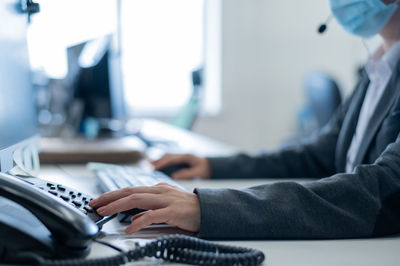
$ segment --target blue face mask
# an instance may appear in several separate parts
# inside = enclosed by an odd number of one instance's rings
[[[379,33],[386,25],[398,7],[397,4],[400,0],[398,0],[394,3],[387,5],[380,0],[330,0],[330,5],[333,15],[346,31],[352,34],[365,38],[369,38]]]

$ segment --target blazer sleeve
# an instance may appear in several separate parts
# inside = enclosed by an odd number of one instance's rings
[[[349,98],[344,104],[339,107],[334,116],[326,126],[317,135],[305,140],[300,144],[276,151],[276,152],[251,156],[243,153],[227,157],[212,157],[208,158],[211,170],[211,178],[218,179],[247,178],[274,177],[274,178],[295,177],[320,177],[332,175],[336,172],[335,167],[335,156],[336,146],[339,134],[350,100]]]
[[[303,184],[292,182],[282,182],[254,187],[243,190],[219,189],[195,189],[201,205],[201,225],[199,236],[206,238],[292,238],[304,239],[337,238],[353,238],[385,235],[400,232],[400,134],[395,143],[390,144],[376,161],[372,164],[359,166],[350,174],[339,174],[326,178]]]

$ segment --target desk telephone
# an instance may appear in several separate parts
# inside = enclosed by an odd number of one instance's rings
[[[137,246],[134,250],[125,252],[113,245],[96,240],[97,235],[103,224],[114,217],[101,217],[87,205],[91,197],[61,185],[45,181],[38,178],[21,178],[16,176],[0,173],[0,263],[18,263],[46,265],[119,265],[146,257],[155,257],[170,261],[191,264],[224,265],[259,265],[264,259],[264,254],[257,250],[247,248],[233,247],[211,243],[207,241],[184,236],[168,236],[162,237],[142,247]],[[119,254],[112,257],[89,260],[83,259],[89,252],[92,241],[96,241],[118,250]]]

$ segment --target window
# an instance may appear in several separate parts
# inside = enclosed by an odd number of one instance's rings
[[[172,115],[187,102],[190,97],[192,90],[191,71],[204,65],[206,66],[205,75],[206,91],[204,95],[204,112],[209,113],[218,112],[220,105],[219,95],[220,87],[218,83],[219,77],[212,83],[207,82],[208,73],[213,70],[213,76],[219,68],[214,66],[218,64],[219,52],[213,53],[215,63],[211,62],[214,67],[208,68],[207,55],[211,55],[207,48],[208,24],[205,19],[210,14],[219,15],[217,1],[195,0],[123,0],[121,11],[121,35],[122,57],[123,80],[128,107],[128,111],[134,116],[155,116]],[[219,45],[215,45],[213,50],[217,50]],[[213,90],[209,85],[214,84]],[[213,2],[210,7],[208,2]],[[220,20],[214,19],[214,23]]]
[[[204,66],[204,87],[202,113],[215,114],[220,110],[220,81],[221,77],[220,62],[220,0],[58,0],[36,0],[41,6],[41,12],[33,17],[28,34],[31,63],[34,71],[41,71],[52,78],[61,79],[66,76],[68,69],[66,48],[81,42],[99,37],[116,31],[118,23],[118,7],[120,7],[121,53],[122,77],[128,112],[132,117],[173,115],[188,101],[192,90],[191,73],[194,69]]]
[[[41,12],[32,16],[32,21],[28,29],[28,44],[30,55],[31,66],[34,71],[42,71],[48,76],[52,78],[62,79],[66,76],[68,69],[66,48],[70,46],[114,32],[116,25],[116,2],[113,0],[39,0],[35,1],[40,4]]]

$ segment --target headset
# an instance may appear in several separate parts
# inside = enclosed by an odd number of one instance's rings
[[[318,33],[321,34],[325,33],[327,29],[328,25],[332,19],[332,15],[328,16],[328,17],[325,22],[320,25],[317,30]]]

